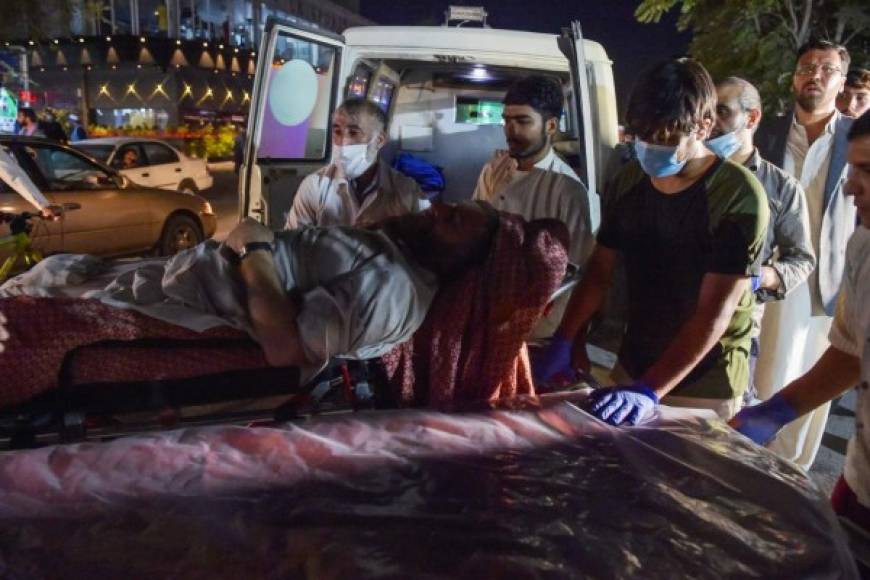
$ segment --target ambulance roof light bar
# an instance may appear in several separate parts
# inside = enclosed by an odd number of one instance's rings
[[[483,6],[451,6],[445,11],[445,21],[443,26],[449,26],[451,22],[458,22],[457,27],[461,27],[463,24],[472,23],[479,23],[482,27],[487,28],[488,26],[486,21],[488,14]]]

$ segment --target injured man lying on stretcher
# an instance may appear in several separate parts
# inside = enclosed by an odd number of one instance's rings
[[[242,221],[222,245],[211,240],[169,259],[106,261],[87,255],[53,255],[0,287],[0,311],[6,314],[11,337],[6,344],[7,354],[0,358],[0,375],[10,380],[30,381],[33,366],[58,366],[69,349],[100,340],[142,338],[160,338],[183,329],[201,334],[228,327],[249,333],[261,346],[270,365],[302,367],[309,378],[333,356],[368,360],[390,353],[387,366],[398,393],[409,404],[420,398],[413,393],[415,368],[409,367],[413,348],[429,350],[408,340],[423,325],[440,284],[442,302],[477,301],[476,309],[494,314],[483,317],[453,309],[452,320],[443,319],[452,306],[445,304],[425,334],[439,341],[439,364],[426,365],[426,372],[443,370],[445,359],[458,379],[469,349],[481,348],[480,339],[461,341],[468,329],[482,322],[524,318],[519,331],[541,315],[548,295],[557,287],[566,268],[564,226],[549,219],[527,224],[520,217],[501,213],[481,201],[455,205],[437,204],[428,212],[388,219],[375,229],[309,227],[274,233],[252,220]],[[66,313],[97,308],[93,328],[47,328],[45,319],[57,316],[58,306]],[[512,352],[499,353],[505,359],[516,359],[525,334],[505,343]],[[500,288],[470,296],[466,292],[483,284],[486,275]],[[493,362],[487,358],[478,373],[493,372]],[[536,261],[521,253],[523,247],[533,248]],[[522,264],[511,274],[506,258]],[[458,326],[458,331],[445,331],[444,324]],[[465,325],[457,325],[456,315],[464,317]],[[507,303],[512,295],[524,303]],[[31,394],[44,388],[33,384]]]

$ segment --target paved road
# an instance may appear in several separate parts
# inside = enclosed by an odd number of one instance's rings
[[[211,204],[218,217],[218,227],[214,239],[222,240],[238,221],[238,206],[237,177],[233,172],[232,162],[209,163],[209,168],[214,178],[213,188],[201,193]]]
[[[846,446],[849,439],[855,432],[857,393],[853,388],[833,403],[819,452],[809,472],[815,481],[828,496],[833,488],[843,469],[845,461]]]

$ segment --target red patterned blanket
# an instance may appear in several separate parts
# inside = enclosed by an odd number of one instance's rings
[[[180,379],[229,371],[268,366],[259,346],[244,333],[229,327],[218,327],[199,333],[149,317],[135,311],[115,308],[97,301],[68,298],[38,298],[19,296],[0,299],[0,310],[7,318],[10,337],[0,358],[0,407],[16,404],[58,387],[59,373],[65,358],[77,348],[109,341],[135,341],[151,338],[157,345],[147,348],[103,348],[92,345],[87,356],[74,357],[68,367],[74,383],[117,382],[143,380]],[[231,349],[222,348],[219,355],[202,339],[226,339],[239,347]],[[190,341],[192,346],[179,350],[168,345],[177,341]],[[167,340],[167,346],[161,347],[160,340]]]
[[[448,406],[454,403],[511,399],[519,395],[535,395],[525,341],[543,314],[550,297],[558,287],[566,272],[568,233],[564,224],[555,220],[536,220],[528,223],[519,216],[502,212],[494,241],[484,264],[439,290],[423,324],[410,341],[398,346],[382,358],[394,398],[402,406]]]

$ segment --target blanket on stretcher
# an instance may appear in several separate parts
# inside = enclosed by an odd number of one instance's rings
[[[500,212],[498,225],[490,251],[482,267],[474,269],[439,290],[422,325],[411,340],[398,346],[382,358],[394,400],[403,406],[433,406],[438,408],[473,401],[491,401],[535,394],[525,341],[542,316],[551,297],[565,276],[567,262],[568,230],[561,221],[544,219],[527,222],[517,215]]]
[[[203,332],[197,332],[150,317],[133,310],[118,309],[96,300],[69,298],[38,298],[27,296],[0,298],[0,310],[7,318],[10,337],[6,344],[6,352],[0,355],[0,375],[3,379],[0,391],[0,407],[24,402],[38,395],[58,388],[60,371],[66,357],[77,348],[109,341],[135,341],[143,339],[163,339],[175,341],[198,341],[203,347],[184,350],[183,356],[169,348],[127,349],[116,351],[120,356],[76,360],[73,370],[76,383],[111,382],[152,379],[180,379],[232,370],[267,367],[267,363],[260,347],[243,332],[229,327],[215,327]],[[224,350],[218,358],[202,339],[224,339],[238,341],[238,348]]]

